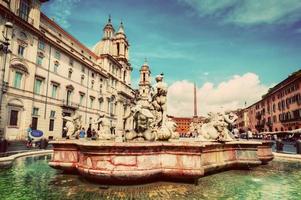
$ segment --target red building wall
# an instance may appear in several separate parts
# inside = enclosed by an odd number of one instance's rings
[[[296,129],[301,128],[301,70],[299,70],[280,83],[275,86],[274,88],[270,89],[268,93],[264,95],[262,99],[251,106],[247,108],[248,116],[249,121],[248,126],[251,130],[255,132],[272,131],[281,131],[292,130]]]

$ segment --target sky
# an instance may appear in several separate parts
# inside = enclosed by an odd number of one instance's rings
[[[67,31],[88,47],[92,48],[102,37],[102,30],[108,19],[108,15],[112,15],[112,22],[116,30],[122,20],[130,46],[130,62],[133,68],[132,77],[132,85],[136,88],[139,78],[139,70],[146,57],[153,76],[163,72],[169,86],[168,97],[168,114],[176,116],[184,116],[189,117],[193,115],[193,83],[197,84],[198,114],[203,115],[211,111],[230,110],[251,105],[261,98],[269,88],[280,82],[293,72],[301,69],[301,0],[263,0],[259,1],[243,0],[52,0],[43,4],[42,10],[48,17],[52,18]]]

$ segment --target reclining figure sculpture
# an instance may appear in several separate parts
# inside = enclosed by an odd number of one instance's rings
[[[231,112],[223,113],[217,112],[219,113],[208,113],[209,117],[205,123],[198,129],[198,136],[199,140],[204,141],[221,141],[219,142],[231,141],[235,138],[234,137],[231,132],[230,133],[229,127],[233,125],[237,118],[237,117],[238,116]]]

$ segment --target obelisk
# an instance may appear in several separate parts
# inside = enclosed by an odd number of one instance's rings
[[[194,117],[195,117],[199,116],[197,114],[197,100],[196,87],[196,83],[194,83]]]

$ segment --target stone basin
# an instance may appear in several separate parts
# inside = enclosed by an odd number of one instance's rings
[[[96,181],[108,184],[126,184],[142,182],[150,182],[154,180],[196,181],[201,177],[209,173],[213,173],[222,170],[240,168],[250,168],[267,163],[273,159],[272,148],[271,150],[272,142],[266,141],[235,141],[223,143],[213,142],[180,141],[164,142],[118,142],[79,140],[62,140],[51,142],[54,151],[52,159],[49,163],[51,167],[64,170],[66,172],[75,172],[86,178]]]

